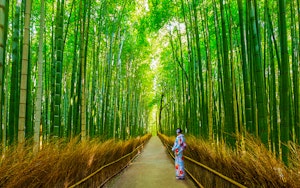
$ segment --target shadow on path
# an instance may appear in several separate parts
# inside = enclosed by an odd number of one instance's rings
[[[153,136],[146,145],[143,151],[140,156],[132,162],[133,163],[120,174],[113,179],[104,186],[106,188],[168,188],[191,188],[195,187],[192,181],[187,176],[186,180],[176,180],[175,175],[174,163],[168,155],[165,148],[157,136]]]

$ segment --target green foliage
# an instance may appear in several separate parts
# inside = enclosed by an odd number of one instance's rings
[[[174,17],[176,12],[176,5],[175,1],[171,0],[161,0],[163,1],[155,0],[150,0],[149,2],[150,14],[147,19],[149,27],[151,31],[157,31],[160,29]]]

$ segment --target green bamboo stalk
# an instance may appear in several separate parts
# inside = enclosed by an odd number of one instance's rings
[[[295,54],[293,60],[292,59],[293,73],[293,80],[294,100],[294,107],[295,113],[294,111],[295,117],[294,121],[295,127],[295,133],[296,141],[299,145],[300,143],[300,85],[299,70],[300,54],[300,50],[299,46],[300,40],[300,33],[297,37],[296,30],[295,28],[294,31],[294,38],[292,35],[292,40],[294,41],[292,45],[292,54]],[[296,22],[296,17],[298,17],[298,33],[300,29],[299,27],[300,25],[300,20],[299,15],[300,17],[300,11],[299,0],[297,0],[297,8],[298,12],[291,13],[291,17],[294,18],[292,22]],[[292,10],[294,6],[291,6],[291,10]],[[296,28],[296,23],[294,25]],[[297,46],[297,42],[298,44],[298,49]]]
[[[2,113],[3,111],[2,104],[4,104],[4,87],[3,87],[5,68],[5,64],[6,44],[8,24],[7,25],[8,17],[8,13],[9,1],[7,0],[0,0],[0,125],[2,125],[3,119]],[[2,140],[4,144],[4,139],[3,134],[4,136],[4,129],[3,131],[1,126],[0,131],[0,143]]]
[[[19,112],[18,133],[18,143],[23,144],[25,141],[25,126],[26,118],[25,120],[26,110],[26,104],[27,88],[27,84],[28,64],[29,50],[30,30],[30,26],[31,6],[31,0],[26,0],[24,30],[24,35],[22,55],[21,81],[20,90],[20,105]]]
[[[261,49],[261,44],[259,40],[259,34],[257,31],[257,27],[255,18],[255,8],[252,2],[250,5],[251,10],[250,13],[250,18],[252,26],[252,31],[254,44],[254,56],[255,54],[254,63],[255,73],[256,93],[256,97],[258,109],[258,128],[259,126],[258,133],[263,143],[264,143],[267,148],[268,146],[268,136],[267,113],[266,102],[265,85],[263,68],[260,49]]]
[[[243,77],[245,97],[245,107],[244,105],[246,116],[246,130],[250,133],[251,133],[251,129],[253,125],[252,114],[251,100],[250,81],[249,68],[247,58],[247,54],[245,36],[244,17],[244,13],[242,4],[242,0],[238,0],[239,18],[240,38],[241,42],[241,46],[242,54],[241,53],[242,59]]]
[[[233,118],[233,100],[232,96],[233,89],[232,91],[231,74],[229,62],[229,57],[228,44],[226,32],[226,28],[224,12],[224,7],[223,3],[225,3],[221,0],[220,1],[221,18],[222,36],[223,57],[224,82],[224,85],[226,85],[225,96],[225,123],[226,139],[227,143],[231,146],[234,146],[236,141],[233,135],[235,134],[235,128]]]
[[[214,27],[216,35],[217,56],[217,68],[218,74],[217,78],[218,82],[218,112],[219,120],[217,126],[217,136],[222,142],[224,139],[224,118],[225,116],[224,111],[223,109],[225,104],[224,93],[224,81],[222,72],[221,57],[223,56],[223,52],[221,49],[221,45],[220,38],[221,38],[219,35],[220,31],[218,26],[219,24],[216,4],[215,0],[213,0],[214,18]]]
[[[279,139],[278,120],[277,113],[278,115],[277,106],[276,94],[277,92],[276,81],[276,77],[275,62],[274,53],[272,43],[272,33],[271,28],[272,30],[268,20],[267,24],[268,30],[268,41],[270,61],[270,78],[269,76],[270,81],[269,85],[270,89],[269,88],[270,108],[269,106],[270,112],[270,117],[271,135],[271,142],[273,146],[273,150],[277,157],[279,158],[280,149],[279,144]],[[269,9],[265,10],[268,11],[268,10]],[[269,19],[269,18],[270,17],[266,18]]]
[[[290,109],[289,111],[290,105],[290,76],[289,59],[287,43],[287,39],[286,16],[286,4],[284,0],[279,0],[279,23],[281,54],[281,62],[280,79],[281,89],[280,94],[281,92],[280,99],[280,115],[281,123],[280,121],[281,135],[282,159],[286,165],[288,165],[289,157],[289,152],[288,143],[290,139],[289,137],[290,133]]]
[[[33,138],[33,103],[34,103],[32,95],[32,84],[31,80],[32,74],[32,64],[30,58],[31,60],[31,48],[29,48],[28,63],[28,70],[30,70],[27,74],[27,89],[26,106],[26,116],[25,116],[26,121],[25,126],[26,124],[25,133],[25,137],[26,139],[30,139]]]
[[[89,130],[89,136],[90,138],[94,138],[95,136],[95,124],[97,120],[95,117],[96,117],[96,105],[97,101],[96,94],[96,86],[97,82],[96,78],[97,78],[98,67],[98,63],[96,63],[96,54],[100,53],[99,52],[99,46],[96,45],[96,38],[95,36],[93,44],[92,59],[92,68],[93,66],[92,75],[91,92],[90,99],[90,103],[91,103],[90,107],[90,111],[91,113],[89,117],[89,126],[88,124]]]
[[[17,3],[16,6],[15,13],[14,11],[13,29],[12,44],[13,42],[12,51],[12,72],[15,73],[11,75],[10,97],[9,118],[8,139],[8,144],[10,145],[17,141],[18,119],[18,113],[19,106],[18,101],[19,95],[20,89],[19,91],[20,79],[20,27],[20,3]]]
[[[81,10],[80,19],[80,58],[80,69],[81,81],[80,79],[81,85],[81,92],[80,105],[81,109],[80,113],[81,125],[81,140],[86,140],[86,97],[85,99],[86,93],[86,66],[85,62],[86,60],[86,49],[87,47],[85,41],[85,30],[86,32],[85,23],[86,19],[85,15],[87,7],[86,5],[85,7],[85,1],[83,0],[80,1],[79,9]]]
[[[76,131],[75,131],[78,125],[76,115],[74,114],[78,114],[75,112],[78,112],[76,107],[78,102],[77,103],[76,97],[77,99],[77,93],[75,87],[75,82],[77,71],[78,64],[77,57],[78,30],[78,25],[80,24],[76,24],[75,30],[74,33],[75,36],[74,41],[73,53],[72,66],[71,86],[70,89],[70,100],[71,102],[69,106],[68,118],[67,129],[67,137],[70,138],[76,135]],[[77,19],[74,23],[78,23]]]
[[[57,14],[56,21],[55,40],[56,43],[55,48],[56,46],[55,53],[56,57],[55,62],[55,83],[54,104],[54,116],[53,129],[52,136],[57,137],[55,138],[60,137],[62,136],[61,121],[61,111],[62,105],[61,107],[62,89],[62,72],[63,52],[63,29],[64,1],[60,2],[60,0],[57,5]]]
[[[228,6],[228,10],[229,12],[227,18],[229,26],[228,28],[229,30],[229,47],[230,49],[229,58],[231,74],[232,90],[232,95],[233,113],[233,121],[235,129],[235,135],[232,136],[235,136],[237,139],[238,137],[239,132],[238,111],[238,101],[236,97],[237,93],[236,90],[237,90],[235,70],[236,68],[234,61],[233,52],[233,43],[232,24],[232,13],[230,5],[230,1],[229,0]],[[239,140],[237,141],[236,142],[236,148],[238,148],[240,140]]]
[[[207,14],[204,14],[205,26],[205,30],[204,35],[206,39],[205,41],[206,53],[207,61],[206,59],[207,67],[207,76],[208,94],[207,99],[208,97],[208,133],[209,137],[208,138],[211,143],[213,142],[214,135],[213,134],[213,92],[213,86],[212,67],[211,57],[210,40],[210,36],[208,24],[208,20],[206,16]],[[207,11],[205,12],[207,13]]]
[[[194,36],[195,26],[194,19],[195,17],[193,13],[195,12],[194,9],[195,9],[193,5],[187,1],[187,15],[188,19],[186,19],[186,23],[187,25],[186,29],[187,33],[187,44],[188,56],[189,78],[190,76],[189,83],[189,95],[188,93],[189,99],[189,126],[188,131],[193,134],[195,133],[194,129],[199,123],[197,116],[197,99],[198,97],[196,91],[196,84],[195,80],[196,76],[196,71],[195,73],[197,63],[196,62],[196,51],[194,43],[195,39]],[[206,133],[208,132],[207,119],[208,118],[205,118],[204,125],[206,128]],[[207,114],[206,112],[207,110],[206,103],[203,103],[205,108],[203,114]]]
[[[41,0],[40,21],[39,41],[38,61],[38,80],[37,93],[35,105],[34,130],[34,143],[33,150],[36,154],[39,149],[40,141],[40,127],[41,121],[42,101],[43,73],[43,69],[42,71],[43,65],[43,51],[44,37],[45,17],[45,11],[44,0]]]

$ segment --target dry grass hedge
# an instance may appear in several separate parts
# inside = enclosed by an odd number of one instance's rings
[[[89,175],[101,167],[133,151],[139,145],[146,142],[150,139],[151,135],[148,134],[142,137],[133,139],[126,141],[118,141],[110,140],[102,142],[96,139],[84,142],[78,142],[78,139],[74,139],[68,143],[60,142],[57,141],[43,145],[43,149],[35,155],[32,152],[32,147],[27,147],[21,150],[17,149],[6,151],[2,156],[0,163],[0,187],[32,187],[67,187],[72,185]],[[120,169],[127,165],[133,155],[103,170],[80,186],[85,187],[97,187],[109,177],[114,174]]]
[[[245,147],[243,150],[239,147],[239,152],[231,150],[223,144],[212,144],[208,142],[191,136],[186,136],[188,146],[184,154],[189,157],[215,170],[248,187],[275,187],[298,188],[300,187],[300,147],[295,145],[290,146],[291,155],[290,158],[291,167],[288,168],[258,141],[249,136],[245,140]],[[204,176],[200,168],[196,168],[191,166],[192,168],[188,170],[199,179],[199,182],[207,181],[209,180],[203,180]],[[172,146],[174,142],[175,137],[170,137],[160,134],[161,140]],[[205,179],[210,179],[216,182],[215,178],[205,175]],[[206,186],[213,183],[206,182]],[[187,159],[185,164],[188,164]]]

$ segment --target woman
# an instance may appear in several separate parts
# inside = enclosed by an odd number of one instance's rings
[[[183,180],[185,177],[184,163],[183,158],[183,152],[186,147],[185,139],[183,133],[182,135],[182,130],[179,128],[178,127],[176,131],[177,135],[176,139],[172,148],[173,153],[174,151],[175,157],[175,161],[176,179],[178,179]]]

